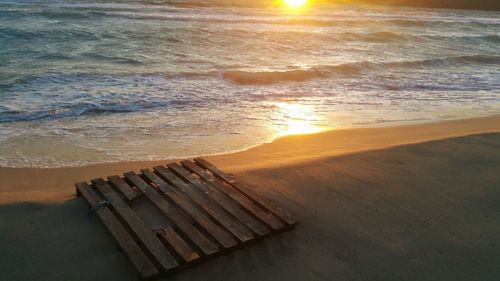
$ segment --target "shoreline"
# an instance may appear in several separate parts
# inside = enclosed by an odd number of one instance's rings
[[[271,142],[238,152],[204,157],[229,173],[238,173],[261,169],[266,169],[293,164],[298,164],[322,158],[380,149],[402,145],[483,133],[500,132],[500,114],[494,116],[426,123],[409,124],[405,125],[331,130],[314,134],[300,135],[291,135],[278,138]],[[19,202],[51,202],[65,200],[74,195],[74,183],[82,181],[87,181],[93,178],[113,175],[133,170],[137,170],[175,161],[180,159],[164,160],[124,162],[97,164],[78,167],[46,168],[20,168],[0,167],[0,204]]]
[[[268,141],[242,148],[218,153],[205,154],[163,158],[159,159],[127,160],[107,161],[77,165],[49,166],[18,166],[0,165],[0,169],[42,169],[46,170],[55,169],[68,169],[90,167],[108,165],[118,165],[126,163],[134,164],[135,163],[160,163],[165,162],[167,163],[185,159],[190,159],[198,157],[210,158],[215,157],[226,156],[245,152],[262,146],[271,144],[277,141],[291,137],[304,136],[312,136],[340,131],[363,130],[412,126],[419,125],[428,125],[460,121],[476,120],[479,121],[491,118],[498,118],[500,121],[500,114],[490,114],[486,115],[476,115],[463,118],[454,118],[439,120],[431,120],[423,119],[413,120],[391,121],[375,123],[370,123],[354,124],[343,126],[322,126],[320,131],[316,132],[300,134],[292,134],[278,135],[273,137]]]

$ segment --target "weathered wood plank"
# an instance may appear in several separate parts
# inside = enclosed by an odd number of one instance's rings
[[[225,185],[221,180],[217,179],[203,169],[201,167],[190,161],[184,161],[180,163],[189,170],[199,176],[203,179],[211,184],[238,203],[252,214],[259,219],[266,225],[270,227],[271,229],[278,230],[284,227],[284,224],[277,218],[271,214],[267,212],[260,207],[255,204],[249,199],[241,193],[230,187]],[[260,235],[264,235],[270,232],[269,230],[261,224],[257,224],[245,222],[245,224],[251,228],[254,232]]]
[[[193,160],[202,167],[208,170],[209,170],[215,175],[225,181],[229,183],[235,182],[236,180],[233,176],[229,175],[216,167],[216,166],[210,163],[203,158],[198,158],[193,159]]]
[[[208,195],[193,185],[183,181],[182,180],[183,184],[177,187],[180,189],[195,202],[212,217],[215,221],[219,222],[222,226],[235,236],[241,241],[247,241],[246,233],[250,233],[241,223],[234,218],[221,207],[210,199],[207,195]],[[171,172],[178,173],[177,168],[184,169],[179,165],[175,163],[168,166],[171,170]],[[176,175],[172,174],[174,177],[178,177]],[[164,170],[162,174],[166,172]]]
[[[230,236],[214,223],[208,217],[189,201],[184,198],[171,186],[156,174],[148,170],[142,170],[143,174],[151,181],[158,186],[159,189],[168,197],[179,206],[202,227],[217,241],[226,249],[233,247],[237,244],[235,240],[230,237]],[[164,167],[159,166],[155,168],[158,173],[165,177],[167,177],[181,185],[184,183],[176,177]]]
[[[185,169],[177,163],[167,165],[169,168],[180,177],[188,181],[191,189],[196,191],[195,193],[200,195],[205,205],[203,207],[207,208],[207,211],[228,230],[241,241],[245,242],[253,238],[252,233],[242,224],[236,219],[230,216],[231,212],[226,212],[228,211],[219,205],[222,204],[229,208],[232,212],[236,212],[225,202],[215,194],[206,188],[201,183],[190,178],[191,174]],[[210,200],[211,197],[213,201]]]
[[[211,171],[214,175],[225,181],[238,190],[243,193],[247,196],[253,201],[262,207],[263,207],[281,219],[290,226],[294,226],[297,222],[290,214],[282,209],[271,202],[253,192],[250,188],[236,180],[235,178],[227,174],[219,169],[209,162],[202,158],[195,158],[194,161],[201,167]]]
[[[173,165],[172,169],[174,169],[179,176],[193,185],[209,196],[213,200],[247,227],[259,235],[263,235],[270,232],[263,224],[243,210],[239,204],[226,195],[209,183],[201,181],[196,178],[187,170],[185,168],[178,165]],[[253,235],[244,227],[244,232],[240,234],[247,240],[238,239],[243,242],[247,241],[253,238]]]
[[[128,257],[143,279],[152,277],[160,273],[137,244],[124,227],[113,214],[106,205],[95,209],[95,211],[107,229],[115,239],[122,250]],[[77,183],[76,187],[80,194],[86,199],[90,206],[94,206],[102,201],[90,186],[86,183]]]
[[[164,270],[170,271],[179,265],[173,256],[172,256],[161,242],[154,234],[144,223],[138,216],[123,200],[113,189],[110,185],[101,178],[93,179],[92,182],[96,187],[104,196],[108,200],[112,206],[128,225],[154,257]]]
[[[127,200],[131,201],[139,195],[138,192],[131,187],[117,175],[113,176],[108,177],[109,181],[120,190],[123,195],[127,198]]]
[[[205,255],[210,255],[218,251],[217,247],[197,229],[191,224],[191,219],[162,197],[162,196],[147,183],[133,172],[125,173],[125,177],[129,180],[140,190],[147,196],[149,200],[163,212],[189,239],[202,250]]]
[[[174,249],[183,259],[186,262],[191,262],[195,260],[201,258],[175,231],[172,227],[168,226],[164,230],[161,235]]]

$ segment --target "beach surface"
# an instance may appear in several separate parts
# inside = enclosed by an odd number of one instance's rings
[[[256,192],[277,202],[301,221],[295,230],[226,256],[219,257],[173,276],[168,280],[498,280],[500,276],[500,152],[500,116],[391,127],[338,130],[309,135],[288,136],[243,152],[206,158],[254,188]],[[114,242],[97,217],[87,217],[87,206],[83,199],[75,197],[74,183],[157,165],[166,161],[101,164],[90,166],[46,169],[30,168],[0,168],[0,280],[135,280],[135,271],[124,254],[118,251]]]

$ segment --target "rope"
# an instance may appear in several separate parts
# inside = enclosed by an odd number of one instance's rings
[[[100,208],[104,206],[106,206],[110,205],[110,202],[106,200],[104,200],[90,207],[87,211],[88,217],[89,215],[89,220],[90,220],[92,213],[96,211]]]

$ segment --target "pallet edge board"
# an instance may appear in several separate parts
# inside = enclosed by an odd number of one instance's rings
[[[127,256],[138,272],[141,278],[143,279],[152,278],[160,273],[157,269],[136,243],[135,241],[108,208],[106,205],[94,210],[97,214],[105,227],[110,233]],[[90,204],[91,208],[102,202],[95,192],[93,191],[91,186],[84,182],[75,184],[80,193],[87,201]]]

